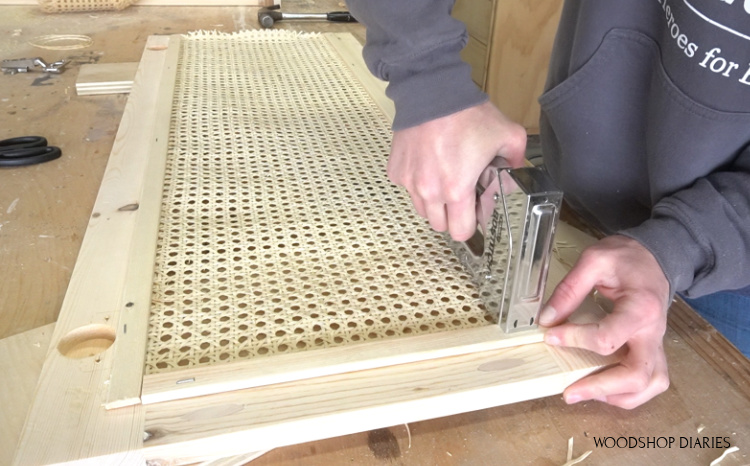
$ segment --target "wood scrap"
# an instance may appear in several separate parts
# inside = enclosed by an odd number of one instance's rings
[[[138,66],[138,62],[126,62],[124,63],[98,64],[85,64],[81,66],[76,82],[76,91],[78,95],[99,95],[119,93],[129,93],[132,88]]]

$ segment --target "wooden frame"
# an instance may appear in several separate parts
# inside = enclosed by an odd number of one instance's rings
[[[159,179],[167,133],[170,105],[165,104],[174,80],[178,36],[161,36],[149,38],[125,112],[42,372],[15,459],[16,464],[48,464],[81,460],[96,464],[134,462],[157,459],[179,462],[226,456],[468,411],[560,393],[569,383],[616,360],[585,352],[548,347],[540,342],[506,349],[475,348],[481,352],[462,354],[437,354],[437,358],[377,368],[357,367],[355,372],[314,374],[304,382],[286,382],[252,388],[229,384],[234,391],[147,405],[138,404],[143,358],[132,352],[144,347],[146,318],[149,299],[153,231],[159,203]],[[333,35],[329,39],[385,110],[390,106],[380,90],[368,86],[374,82],[358,55],[359,44],[349,35]],[[443,351],[442,337],[436,339],[426,352]],[[234,377],[219,370],[219,386]],[[591,313],[599,308],[589,299],[585,311]],[[556,262],[554,274],[565,273],[562,265]],[[475,335],[462,343],[476,344]]]
[[[141,402],[147,404],[280,383],[419,361],[540,342],[542,338],[541,332],[531,332],[510,337],[496,325],[392,340],[362,343],[351,346],[308,351],[216,366],[202,367],[144,376]],[[391,121],[396,113],[392,101],[385,96],[385,83],[373,77],[361,60],[361,45],[349,34],[328,34],[328,38],[356,76],[369,91],[378,106]]]
[[[143,379],[140,402],[147,404],[213,394],[228,391],[377,368],[469,353],[499,349],[543,341],[539,330],[510,336],[494,324],[481,327],[449,331],[433,334],[361,343],[339,347],[312,350],[300,353],[283,354],[213,366],[206,366],[147,375]],[[395,112],[392,102],[385,97],[385,83],[373,78],[362,62],[360,44],[349,34],[328,34],[327,38],[369,92],[382,112],[392,121]],[[136,238],[152,238],[156,236],[152,226],[158,222],[158,218],[153,215],[138,217],[144,219],[143,233]],[[138,272],[127,283],[138,283],[144,295],[149,288],[147,283],[137,281],[136,277],[145,275],[147,263],[137,267],[128,267]],[[128,398],[109,397],[108,407],[121,406],[137,400],[131,389]],[[148,171],[149,185],[156,185],[162,177],[163,167]],[[153,256],[153,242],[146,241],[136,249],[145,257]],[[122,360],[115,360],[115,367],[121,366],[128,367],[129,354]],[[122,315],[142,315],[147,313],[135,311]],[[116,387],[114,377],[110,386],[110,394]],[[139,322],[137,328],[141,329],[145,322]],[[151,196],[142,202],[151,201]],[[159,198],[155,191],[154,198]]]
[[[509,347],[542,341],[542,335],[538,330],[518,335],[507,335],[497,325],[382,341],[367,342],[349,346],[320,349],[220,365],[180,370],[143,376],[141,367],[133,363],[142,360],[147,328],[148,307],[153,269],[162,185],[174,79],[167,71],[176,67],[179,38],[174,37],[170,44],[156,107],[154,137],[143,182],[144,190],[139,201],[125,279],[124,308],[121,314],[106,405],[108,409],[139,403],[148,404],[323,376]],[[350,68],[369,91],[384,114],[392,121],[395,111],[392,102],[385,97],[385,83],[374,78],[361,61],[361,45],[349,34],[331,34],[326,36]]]

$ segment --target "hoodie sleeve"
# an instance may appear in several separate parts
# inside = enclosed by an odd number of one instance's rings
[[[735,290],[747,287],[750,282],[750,181],[750,145],[742,151],[731,165],[722,171],[718,171],[698,180],[691,186],[659,201],[654,207],[650,219],[639,226],[620,232],[639,241],[650,250],[658,260],[670,282],[672,292],[685,292],[688,297],[697,297],[722,290]]]
[[[366,42],[363,53],[366,64],[375,76],[389,83],[385,94],[394,101],[396,113],[393,125],[394,130],[405,129],[482,103],[489,98],[472,82],[470,66],[461,60],[460,53],[468,39],[465,25],[450,16],[454,0],[347,0],[348,7],[355,18],[366,26]]]

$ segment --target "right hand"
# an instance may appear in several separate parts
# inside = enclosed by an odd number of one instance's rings
[[[410,128],[395,131],[387,169],[391,181],[406,188],[419,215],[429,220],[431,227],[438,231],[448,231],[455,240],[464,241],[472,237],[477,225],[475,206],[476,200],[475,187],[481,173],[497,155],[503,156],[512,167],[520,167],[524,163],[526,136],[524,128],[508,119],[490,101]]]

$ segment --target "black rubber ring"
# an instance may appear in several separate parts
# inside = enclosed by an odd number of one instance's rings
[[[0,167],[14,167],[32,165],[50,161],[59,158],[62,154],[61,150],[57,147],[53,146],[39,147],[7,150],[7,149],[0,151]]]
[[[0,153],[9,150],[23,148],[40,147],[47,146],[48,143],[45,137],[38,136],[24,136],[0,140]]]

